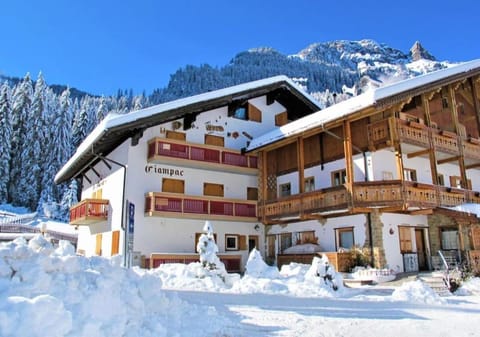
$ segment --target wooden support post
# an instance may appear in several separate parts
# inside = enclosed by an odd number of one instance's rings
[[[350,122],[347,120],[343,122],[343,129],[344,135],[343,139],[344,147],[344,152],[346,168],[346,184],[347,190],[352,197],[351,199],[352,203],[351,206],[353,210],[353,206],[354,208],[353,201],[353,188],[354,184],[353,157],[352,144],[351,131]]]
[[[457,139],[459,155],[458,161],[461,180],[461,184],[462,188],[467,189],[468,187],[466,172],[464,156],[463,143],[465,140],[460,135],[460,131],[456,101],[455,95],[455,91],[452,85],[448,85],[448,96],[449,104],[451,107],[452,119],[454,124],[454,128],[457,135]]]
[[[266,150],[259,152],[258,156],[260,168],[260,176],[258,182],[260,184],[259,189],[261,195],[259,196],[261,201],[262,213],[262,217],[261,221],[265,224],[266,223],[265,206],[266,201],[268,197],[268,170],[267,151]]]
[[[478,87],[478,82],[480,82],[480,76],[478,76],[474,79],[475,78],[470,78],[471,87],[472,91],[473,104],[475,111],[476,120],[477,126],[477,131],[480,136],[480,104],[478,91],[479,85]]]
[[[435,145],[433,139],[433,135],[431,129],[428,133],[429,142],[430,146],[429,153],[430,168],[431,172],[432,184],[437,185],[438,183],[438,177],[437,164],[435,150]],[[424,112],[425,120],[428,126],[431,127],[431,117],[429,105],[429,97],[425,94],[421,95]]]
[[[299,188],[299,193],[303,193],[305,192],[304,171],[304,142],[303,137],[299,137],[298,139],[297,137],[297,160],[298,172],[298,176],[299,182],[298,180]]]

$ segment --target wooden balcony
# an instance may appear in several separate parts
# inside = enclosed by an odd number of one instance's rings
[[[147,159],[149,163],[169,163],[178,164],[180,161],[184,166],[199,167],[203,167],[215,170],[226,171],[241,172],[249,174],[257,174],[257,157],[253,155],[245,155],[240,152],[220,147],[200,144],[191,144],[176,140],[161,138],[154,138],[148,142],[148,154]]]
[[[389,118],[368,125],[368,140],[370,149],[374,150],[392,146],[394,141],[412,145],[422,149],[429,149],[432,143],[437,152],[453,155],[458,155],[460,142],[462,142],[465,157],[468,158],[480,160],[480,142],[475,139],[468,140],[464,140],[459,137],[455,133],[430,127],[418,122],[408,121],[397,118]]]
[[[108,220],[108,211],[109,201],[102,199],[85,199],[70,208],[70,225],[88,225]]]
[[[266,202],[259,205],[259,216],[265,219],[265,223],[278,223],[303,220],[333,216],[368,212],[373,209],[382,209],[389,212],[404,212],[424,210],[431,210],[437,207],[450,207],[466,203],[480,203],[480,193],[467,190],[450,188],[428,184],[396,180],[389,181],[361,182],[354,183],[352,196],[344,186],[331,188],[295,195]]]
[[[201,219],[212,219],[234,221],[257,222],[257,202],[249,200],[227,199],[218,197],[198,196],[191,196],[173,193],[149,192],[145,198],[145,216],[152,216],[175,217]]]

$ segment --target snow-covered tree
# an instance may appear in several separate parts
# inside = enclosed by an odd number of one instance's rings
[[[17,188],[22,192],[19,201],[21,205],[25,205],[31,209],[36,209],[41,190],[42,172],[46,157],[47,159],[45,142],[47,138],[46,121],[46,94],[47,86],[40,72],[36,82],[31,107],[28,112],[25,124],[27,132],[24,135],[22,145],[22,167],[17,184]]]
[[[218,269],[225,269],[224,265],[220,260],[217,255],[218,251],[218,247],[215,242],[213,229],[212,225],[210,221],[206,221],[203,229],[204,233],[201,234],[196,248],[200,256],[200,261],[204,268],[211,270]]]
[[[71,207],[78,202],[77,193],[78,187],[76,179],[72,179],[68,187],[65,191],[61,200],[60,205],[60,209],[59,213],[61,214],[61,219],[65,221],[69,221],[69,211],[70,207]]]
[[[11,136],[12,132],[10,117],[11,110],[10,99],[10,92],[8,84],[4,83],[0,89],[0,165],[0,203],[5,203],[8,199],[8,190],[10,167]]]
[[[23,205],[23,195],[25,192],[18,188],[20,181],[23,177],[23,164],[26,160],[23,146],[25,145],[24,139],[28,131],[26,127],[27,120],[30,113],[33,91],[30,75],[27,73],[22,82],[21,82],[14,88],[12,102],[13,100],[11,119],[12,131],[11,144],[9,194],[9,201],[14,204]]]

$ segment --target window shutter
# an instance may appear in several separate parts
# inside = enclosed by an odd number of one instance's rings
[[[239,235],[239,250],[246,250],[248,249],[246,236],[244,235]]]

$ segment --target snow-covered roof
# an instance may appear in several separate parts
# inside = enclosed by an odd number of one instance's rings
[[[480,59],[471,61],[440,70],[397,82],[392,84],[370,90],[367,92],[302,118],[280,127],[252,140],[246,151],[250,151],[291,136],[299,134],[307,130],[317,127],[321,127],[329,122],[337,120],[374,105],[382,100],[440,81],[477,69],[480,70]]]
[[[55,183],[61,183],[77,175],[87,166],[97,159],[93,152],[104,155],[108,153],[125,140],[146,128],[160,124],[170,120],[178,119],[190,113],[196,113],[226,105],[238,99],[248,99],[260,96],[281,88],[300,101],[312,111],[320,109],[319,103],[296,84],[286,76],[281,75],[242,84],[197,95],[168,102],[122,115],[110,114],[93,130],[79,146],[74,154],[55,176]]]

